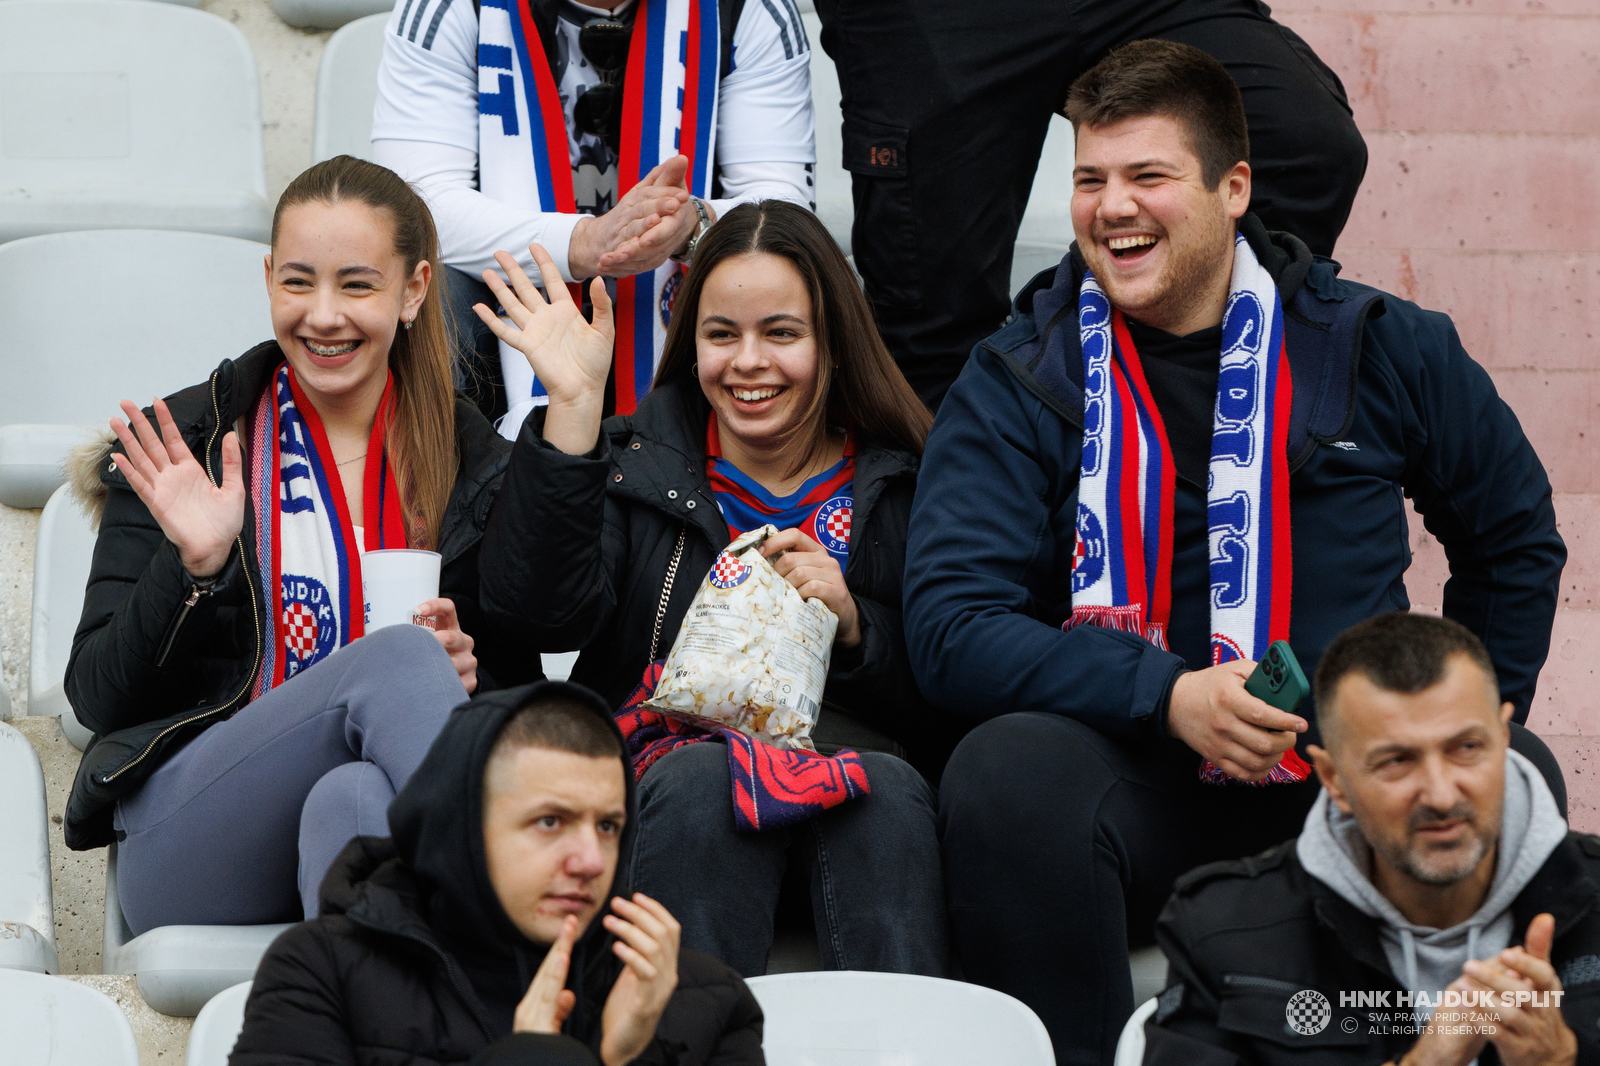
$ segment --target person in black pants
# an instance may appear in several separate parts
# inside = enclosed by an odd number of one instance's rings
[[[1241,89],[1248,120],[1255,182],[1251,208],[1269,228],[1294,233],[1317,255],[1331,256],[1366,169],[1367,153],[1339,79],[1294,32],[1271,20],[1268,6],[1255,0],[1131,0],[1067,3],[1042,0],[816,0],[823,48],[837,65],[842,95],[845,167],[853,173],[855,220],[852,235],[853,257],[891,352],[925,403],[936,410],[976,344],[1001,324],[1009,306],[1012,251],[1052,113],[1061,110],[1072,82],[1116,46],[1144,37],[1192,44],[1221,61]],[[1051,176],[1065,189],[1072,175]]]
[[[1334,266],[1248,212],[1252,172],[1241,94],[1219,62],[1183,43],[1148,39],[1123,46],[1073,84],[1068,107],[1077,130],[1072,252],[1019,295],[1016,319],[979,346],[940,410],[929,438],[909,524],[903,620],[917,683],[932,703],[977,723],[952,754],[941,781],[939,820],[953,942],[966,977],[1021,999],[1044,1020],[1060,1063],[1109,1063],[1133,1001],[1127,949],[1150,943],[1153,920],[1179,873],[1196,865],[1242,857],[1294,835],[1315,795],[1305,760],[1320,744],[1314,699],[1287,712],[1249,694],[1245,679],[1276,642],[1285,640],[1308,677],[1337,633],[1369,617],[1407,608],[1407,496],[1451,560],[1442,613],[1476,632],[1490,650],[1502,698],[1525,723],[1548,647],[1565,555],[1542,463],[1485,371],[1465,353],[1447,316],[1336,277]],[[1557,763],[1529,731],[1513,727],[1510,742],[1560,788]]]

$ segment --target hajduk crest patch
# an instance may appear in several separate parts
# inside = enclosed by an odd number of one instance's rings
[[[1241,236],[1236,236],[1233,270],[1225,315],[1207,490],[1212,662],[1220,663],[1244,657],[1258,661],[1273,640],[1288,638],[1292,582],[1286,437],[1292,394],[1280,298],[1274,280]],[[1084,370],[1085,411],[1072,587],[1072,615],[1062,628],[1090,624],[1135,633],[1165,650],[1170,619],[1175,469],[1166,433],[1127,325],[1088,272],[1079,293],[1079,327]],[[1291,749],[1263,783],[1304,781],[1310,769]],[[1202,779],[1215,783],[1234,781],[1208,761],[1201,768]]]

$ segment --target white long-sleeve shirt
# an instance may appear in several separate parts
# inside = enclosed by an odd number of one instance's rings
[[[413,0],[396,4],[387,27],[372,134],[376,160],[417,186],[435,216],[443,261],[474,276],[494,267],[494,251],[508,251],[533,275],[529,243],[542,244],[568,281],[574,281],[567,260],[573,230],[583,215],[521,209],[493,199],[478,191],[478,129],[477,14],[469,0]],[[739,202],[778,198],[813,207],[814,120],[809,73],[809,47],[794,0],[747,0],[734,31],[731,71],[719,84],[716,160],[723,198],[710,202],[719,217]],[[576,179],[580,155],[592,154],[591,137],[573,132],[571,108],[581,86],[599,79],[581,61],[576,39],[577,23],[565,16],[558,20],[559,53],[569,58],[560,82]],[[565,15],[605,14],[567,1]]]

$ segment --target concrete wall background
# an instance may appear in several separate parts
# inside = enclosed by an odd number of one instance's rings
[[[1600,206],[1594,177],[1600,163],[1600,8],[1587,0],[1288,0],[1273,6],[1276,17],[1304,37],[1343,80],[1370,153],[1369,170],[1336,253],[1349,276],[1452,315],[1465,347],[1491,374],[1545,462],[1569,555],[1549,658],[1528,723],[1556,752],[1567,778],[1574,827],[1600,832],[1600,698],[1596,692],[1595,654],[1600,648],[1600,330]],[[1413,516],[1411,535],[1415,556],[1407,581],[1414,605],[1437,611],[1448,570],[1442,549]]]

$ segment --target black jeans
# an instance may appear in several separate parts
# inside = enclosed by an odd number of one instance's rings
[[[1041,1017],[1050,1033],[1059,1064],[1111,1063],[1121,1028],[1133,1008],[1128,949],[1153,943],[1153,924],[1179,875],[1204,863],[1250,855],[1298,835],[1320,787],[1314,778],[1302,784],[1256,788],[1208,786],[1197,780],[1198,755],[1173,740],[1148,749],[1125,746],[1068,717],[1023,712],[991,720],[967,735],[952,757],[940,785],[940,818],[954,948],[967,978],[1022,999]],[[1542,742],[1523,727],[1512,724],[1512,747],[1533,761],[1549,782],[1564,816],[1567,802],[1557,762]]]
[[[1072,81],[1120,43],[1156,36],[1195,45],[1221,61],[1239,84],[1248,118],[1254,178],[1252,208],[1270,228],[1295,232],[1317,253],[1330,256],[1366,169],[1367,153],[1339,80],[1297,35],[1271,21],[1255,0],[817,0],[822,46],[837,64],[842,94],[845,166],[854,174],[853,254],[889,349],[920,396],[935,409],[976,343],[998,328],[1007,312],[1013,247],[1052,113],[1063,107]],[[1072,177],[1062,173],[1057,180],[1066,196]]]
[[[632,858],[632,879],[638,889],[662,902],[682,925],[682,945],[716,956],[748,978],[765,974],[781,884],[790,862],[807,869],[820,954],[825,968],[947,976],[949,949],[933,790],[910,765],[888,754],[862,753],[872,792],[789,828],[750,833],[736,831],[726,746],[703,741],[674,751],[650,768],[640,783],[640,824]]]

